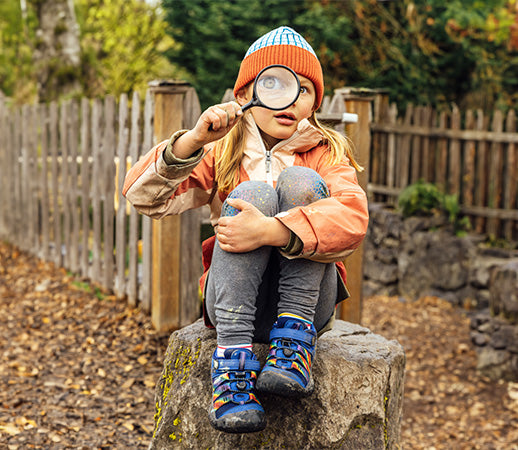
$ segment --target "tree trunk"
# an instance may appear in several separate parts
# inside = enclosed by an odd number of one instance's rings
[[[38,93],[41,101],[51,101],[63,96],[72,96],[81,93],[80,77],[81,67],[79,31],[74,9],[73,0],[31,0],[35,6],[39,24],[37,32],[37,43],[34,55],[34,62],[38,75]]]

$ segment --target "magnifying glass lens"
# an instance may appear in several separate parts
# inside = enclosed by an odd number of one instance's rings
[[[295,74],[283,67],[274,66],[276,67],[266,68],[256,81],[256,91],[257,99],[268,108],[273,109],[282,109],[291,105],[297,99],[299,92],[299,84]]]

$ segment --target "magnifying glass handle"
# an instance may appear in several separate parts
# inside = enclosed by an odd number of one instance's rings
[[[252,107],[257,106],[263,106],[261,102],[258,99],[254,98],[253,99],[240,108],[244,112]]]

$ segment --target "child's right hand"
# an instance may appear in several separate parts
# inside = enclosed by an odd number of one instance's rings
[[[196,134],[196,138],[204,145],[217,140],[225,136],[237,123],[240,118],[243,114],[241,107],[237,102],[234,101],[211,106],[202,113],[192,131]]]
[[[183,135],[173,144],[173,151],[176,156],[180,158],[187,158],[193,153],[201,147],[224,137],[237,123],[243,114],[241,107],[237,102],[234,101],[211,106],[201,114],[194,128]]]

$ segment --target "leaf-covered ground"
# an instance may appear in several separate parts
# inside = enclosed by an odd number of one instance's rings
[[[95,449],[147,449],[153,425],[154,404],[153,399],[154,387],[160,373],[162,360],[168,337],[154,332],[147,316],[140,311],[126,307],[124,303],[102,293],[51,264],[43,262],[0,243],[0,449],[60,449],[64,448]]]
[[[374,297],[366,300],[364,307],[363,324],[375,332],[389,339],[397,339],[404,347],[407,359],[405,378],[405,392],[402,428],[402,443],[404,449],[505,450],[518,450],[518,383],[494,382],[479,376],[476,371],[477,356],[469,340],[469,319],[465,313],[444,300],[428,296],[412,303],[401,302],[398,298]]]
[[[154,332],[147,316],[106,295],[59,269],[0,242],[0,449],[147,449],[153,426],[154,402],[154,385],[159,376],[168,336]],[[469,341],[469,321],[462,312],[435,298],[427,298],[411,303],[400,302],[397,298],[375,297],[364,300],[364,325],[388,338],[398,339],[405,348],[407,358],[402,443],[403,449],[518,449],[518,384],[490,381],[476,375],[476,357]]]

